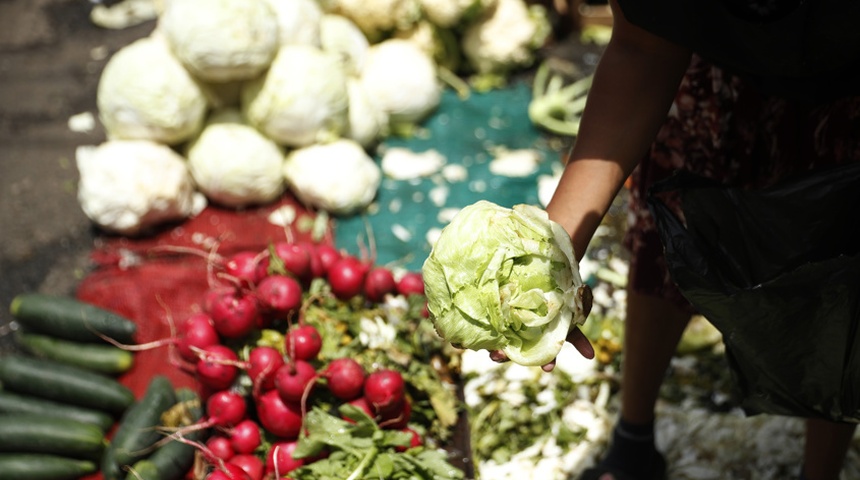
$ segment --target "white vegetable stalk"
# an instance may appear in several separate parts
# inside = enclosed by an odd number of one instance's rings
[[[406,125],[419,123],[437,108],[441,99],[442,85],[438,78],[436,65],[431,57],[413,42],[406,40],[393,38],[373,45],[369,51],[366,63],[361,75],[361,82],[371,101],[382,111],[388,113],[390,125]]]
[[[382,175],[379,167],[359,143],[348,139],[341,139],[330,143],[314,145],[294,150],[288,154],[283,170],[286,181],[295,196],[308,206],[339,215],[352,214],[365,208],[372,202],[378,191]]]
[[[83,211],[96,225],[108,231],[126,235],[137,235],[165,222],[182,220],[199,212],[206,204],[205,198],[195,191],[194,185],[183,158],[168,146],[145,140],[112,140],[97,146],[80,146],[76,152],[76,161],[80,176],[78,199]]]
[[[543,62],[538,68],[533,82],[532,97],[528,107],[528,114],[531,121],[536,125],[551,132],[562,135],[573,136],[577,135],[581,118],[592,81],[592,75],[583,77],[567,84],[561,74],[551,73],[551,65],[547,62]]]
[[[213,82],[223,82],[254,78],[267,68],[276,54],[279,44],[279,32],[277,19],[266,0],[173,0],[168,3],[157,28],[164,34],[176,56],[191,73],[200,79]]]
[[[284,157],[281,147],[245,122],[238,110],[228,109],[212,115],[198,137],[189,143],[187,150],[188,166],[198,187],[213,203],[236,208],[269,203],[278,198],[285,191],[282,173]]]
[[[207,101],[199,85],[172,54],[162,39],[156,36],[141,38],[123,47],[109,59],[101,75],[97,91],[97,105],[99,116],[109,139],[131,139],[150,140],[171,145],[181,143],[198,133],[203,124],[207,106]]]
[[[349,100],[346,74],[342,63],[336,55],[324,52],[318,48],[306,45],[287,45],[282,47],[266,74],[244,84],[241,94],[242,111],[250,124],[280,144],[292,147],[302,147],[340,137],[347,127]]]

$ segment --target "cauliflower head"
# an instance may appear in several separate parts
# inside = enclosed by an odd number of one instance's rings
[[[380,109],[373,103],[359,80],[351,77],[348,81],[349,107],[349,124],[343,136],[354,140],[366,148],[370,147],[388,133],[388,114]]]
[[[254,78],[267,68],[276,54],[279,44],[279,31],[278,20],[265,0],[170,0],[160,18],[158,27],[167,40],[178,59],[193,75],[205,81],[222,82]]]
[[[80,146],[76,151],[76,161],[80,177],[78,192],[78,201],[87,217],[104,230],[125,235],[138,235],[165,222],[182,220],[198,213],[206,204],[205,198],[196,191],[183,157],[167,146],[147,140],[110,140],[97,146]]]
[[[293,150],[287,156],[283,171],[287,183],[296,197],[307,205],[338,215],[346,215],[354,213],[368,206],[374,200],[380,185],[382,176],[381,169],[357,142],[347,139],[340,139],[330,143],[314,145]]]
[[[360,76],[361,82],[371,101],[380,110],[388,114],[391,124],[417,124],[437,108],[441,99],[442,85],[437,76],[437,67],[430,55],[414,42],[403,39],[392,38],[373,45],[369,51],[364,68]]]
[[[459,26],[488,8],[494,6],[497,0],[420,0],[423,16],[432,23],[442,28],[450,29]]]
[[[419,0],[327,0],[326,8],[329,12],[339,14],[351,19],[362,30],[372,43],[380,41],[395,30],[407,28],[421,17],[421,10]]]
[[[496,4],[467,27],[462,38],[462,47],[463,53],[472,68],[479,74],[503,74],[513,70],[531,65],[534,61],[536,49],[544,43],[552,31],[545,8],[538,4],[530,5],[524,0],[497,0]]]
[[[200,134],[188,144],[186,155],[189,169],[199,189],[213,203],[236,208],[272,202],[284,191],[284,183],[282,173],[284,154],[281,147],[245,122],[238,110],[228,109],[212,114]]]
[[[370,42],[364,34],[352,20],[341,15],[333,14],[324,14],[320,23],[320,41],[322,50],[337,55],[343,60],[348,75],[358,75],[363,67],[367,53],[370,47]]]
[[[245,84],[242,89],[240,97],[243,112],[250,124],[278,143],[292,147],[300,147],[339,137],[347,126],[349,101],[346,75],[343,64],[337,56],[308,45],[284,45],[281,49],[266,74]]]
[[[171,145],[186,141],[199,131],[204,121],[207,107],[207,100],[200,86],[171,53],[164,41],[155,35],[139,39],[121,48],[109,59],[102,72],[97,89],[97,106],[99,117],[109,139],[131,139],[150,140]]]
[[[297,44],[302,44],[320,46],[320,24],[323,14],[323,10],[317,0],[265,0],[275,14],[279,29],[279,41],[280,45]]]

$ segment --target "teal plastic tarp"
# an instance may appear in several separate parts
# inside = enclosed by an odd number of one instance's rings
[[[539,204],[538,191],[538,177],[551,174],[559,165],[570,142],[552,138],[544,134],[530,122],[527,111],[531,96],[530,86],[522,82],[486,93],[473,93],[463,100],[451,89],[445,90],[438,110],[422,124],[422,134],[410,138],[388,137],[380,147],[380,153],[391,147],[401,147],[420,153],[433,149],[445,156],[448,165],[461,165],[467,174],[463,181],[445,181],[442,173],[417,179],[401,180],[384,178],[374,206],[364,215],[334,219],[337,246],[353,254],[361,254],[363,246],[368,246],[368,232],[372,232],[377,264],[396,264],[411,270],[419,270],[431,249],[427,233],[447,224],[445,212],[461,208],[482,199],[509,207],[519,203]],[[540,152],[542,160],[533,172],[525,176],[495,175],[490,170],[490,163],[498,146],[509,150],[530,149]],[[429,197],[434,188],[448,189],[443,202],[437,206]]]

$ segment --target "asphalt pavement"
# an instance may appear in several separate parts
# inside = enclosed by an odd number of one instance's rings
[[[90,131],[75,131],[68,125],[71,117],[84,113],[96,114],[96,93],[99,77],[108,58],[120,47],[152,30],[154,22],[117,30],[98,27],[88,17],[93,4],[85,0],[0,0],[0,334],[4,333],[10,318],[7,307],[14,295],[28,290],[71,295],[89,268],[88,254],[92,249],[95,233],[76,200],[77,170],[75,163],[75,149],[80,145],[101,143],[105,134],[96,120]]]

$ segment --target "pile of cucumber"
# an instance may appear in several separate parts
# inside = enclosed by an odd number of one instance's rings
[[[168,437],[170,429],[193,423],[203,415],[199,397],[188,389],[175,389],[166,377],[154,376],[140,399],[116,378],[133,366],[134,354],[113,344],[133,344],[137,326],[130,319],[70,297],[31,293],[17,295],[9,307],[19,327],[15,332],[17,351],[0,358],[0,480],[71,480],[98,473],[106,480],[135,479],[182,479],[194,462],[194,447]]]

